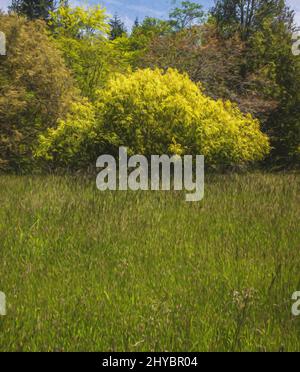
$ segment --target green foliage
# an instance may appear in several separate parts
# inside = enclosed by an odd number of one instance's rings
[[[258,71],[265,76],[266,84],[260,84],[250,88],[250,92],[259,89],[263,94],[264,101],[273,100],[275,104],[270,106],[268,115],[264,123],[264,127],[271,139],[272,151],[271,155],[273,163],[284,165],[299,165],[300,129],[300,116],[298,108],[300,103],[300,59],[292,55],[291,48],[292,33],[294,21],[294,13],[286,4],[285,0],[271,0],[267,2],[260,0],[249,0],[245,1],[237,0],[218,0],[213,12],[220,36],[226,39],[237,32],[246,43],[246,48],[244,52],[245,63],[241,71],[240,82],[247,75],[257,75]]]
[[[89,164],[93,160],[89,157],[97,150],[93,148],[103,141],[102,135],[100,138],[96,131],[95,114],[93,106],[86,100],[81,102],[73,103],[70,111],[65,120],[58,121],[58,128],[51,128],[44,134],[40,135],[39,140],[39,145],[35,152],[36,158],[43,158],[51,163],[55,166],[65,166],[75,168],[79,168],[83,165]]]
[[[284,165],[300,165],[299,149],[300,145],[300,115],[299,111],[300,99],[300,61],[298,57],[293,55],[291,50],[292,34],[288,23],[275,20],[267,16],[260,25],[260,30],[253,33],[248,42],[248,48],[246,52],[247,62],[246,68],[250,71],[264,70],[268,79],[273,83],[262,87],[265,96],[277,101],[277,105],[270,115],[265,124],[265,128],[271,138],[271,144],[273,148],[271,155],[273,163]]]
[[[111,19],[109,23],[110,29],[110,40],[114,40],[117,38],[127,34],[127,31],[124,24],[120,19],[116,13],[112,19]]]
[[[225,37],[230,37],[237,32],[240,34],[243,40],[247,40],[254,33],[261,30],[262,25],[266,20],[271,20],[274,26],[284,22],[289,27],[291,27],[293,23],[293,13],[286,5],[285,0],[271,0],[267,1],[263,0],[217,0],[213,9],[212,10],[212,15],[217,21],[219,32]]]
[[[151,43],[154,38],[160,38],[171,33],[173,29],[169,21],[166,21],[155,18],[150,17],[146,17],[141,24],[137,19],[133,28],[131,35],[126,39],[121,40],[119,45],[122,50],[126,50],[127,55],[130,56],[130,63],[133,68],[137,68],[140,67],[140,62],[144,55],[147,51]]]
[[[203,10],[203,6],[197,3],[189,1],[182,1],[179,7],[174,8],[169,16],[171,21],[172,26],[177,30],[181,30],[192,27],[194,25],[198,25],[204,22],[205,18],[205,13]]]
[[[191,154],[205,154],[207,164],[221,166],[240,164],[262,159],[269,152],[269,146],[267,137],[261,133],[258,121],[253,119],[250,115],[243,115],[236,106],[229,102],[215,101],[205,96],[197,85],[191,82],[188,77],[170,69],[164,74],[159,70],[153,71],[147,68],[128,75],[118,75],[110,80],[104,90],[99,91],[96,103],[95,120],[80,120],[84,126],[77,130],[77,125],[72,127],[72,121],[62,121],[56,130],[51,131],[41,142],[40,153],[51,157],[53,153],[60,154],[63,159],[66,153],[71,154],[75,159],[86,150],[80,146],[90,133],[91,148],[97,149],[98,153],[92,153],[89,157],[92,162],[102,152],[117,153],[119,146],[127,146],[130,153],[147,155],[172,153],[172,149],[180,147],[182,153]]]
[[[147,38],[150,39],[155,36],[162,36],[169,33],[172,29],[172,28],[169,22],[167,21],[151,17],[146,17],[141,24],[137,24],[134,28],[132,36],[135,37],[142,36]]]
[[[109,30],[108,20],[104,10],[99,6],[87,8],[79,7],[72,8],[67,6],[61,7],[54,13],[52,13],[52,18],[49,23],[54,37],[58,46],[63,52],[67,65],[73,72],[82,94],[92,100],[94,100],[96,90],[103,87],[110,74],[115,71],[121,71],[127,68],[126,60],[121,59],[122,52],[116,49],[114,43],[109,42],[108,38]]]
[[[23,171],[31,166],[32,149],[35,145],[38,134],[47,128],[56,126],[57,120],[65,117],[71,103],[77,96],[78,92],[74,87],[74,82],[65,66],[61,53],[55,48],[55,44],[49,39],[44,22],[40,21],[29,21],[20,17],[0,14],[1,31],[6,34],[7,44],[7,56],[0,57],[0,170],[8,170]]]
[[[271,111],[276,105],[276,93],[279,89],[277,84],[274,80],[274,64],[270,65],[262,63],[250,68],[245,69],[245,63],[250,64],[255,58],[248,50],[246,44],[237,33],[234,37],[224,39],[219,36],[215,23],[210,19],[210,22],[202,26],[184,30],[161,37],[153,38],[147,50],[139,61],[139,66],[143,68],[148,67],[158,67],[164,69],[171,67],[188,74],[193,81],[202,84],[206,94],[215,99],[229,100],[236,103],[243,112],[250,113],[261,120],[265,121]],[[250,50],[254,53],[254,49]]]
[[[53,0],[13,0],[11,6],[9,7],[10,11],[14,12],[21,15],[25,16],[30,19],[41,19],[48,20],[50,15],[50,11],[54,11],[57,1]]]
[[[107,35],[109,28],[107,21],[107,17],[104,9],[99,6],[97,6],[86,8],[77,6],[73,8],[67,5],[58,8],[57,11],[51,13],[51,20],[49,24],[52,28],[53,33],[58,37],[64,37],[76,39],[82,39],[93,36],[98,35],[103,37]]]
[[[51,2],[35,2],[34,6],[25,8],[31,1],[14,1],[13,7],[20,12],[30,9],[29,18],[45,18],[48,24],[26,22],[23,18],[11,18],[1,15],[3,27],[8,39],[9,56],[0,59],[0,109],[3,113],[1,121],[1,168],[24,169],[24,162],[29,164],[29,158],[37,136],[48,127],[55,130],[45,136],[40,156],[50,156],[54,162],[85,164],[101,151],[114,151],[119,144],[129,144],[133,150],[149,154],[150,150],[204,152],[212,165],[238,163],[261,159],[268,151],[267,139],[260,132],[257,121],[241,113],[233,103],[244,113],[249,113],[259,120],[264,131],[271,138],[271,162],[293,165],[299,164],[300,132],[300,59],[291,54],[291,37],[293,14],[283,0],[260,1],[218,0],[206,23],[200,26],[204,19],[202,6],[186,0],[170,14],[170,21],[147,17],[140,24],[137,19],[130,36],[126,34],[122,23],[116,16],[110,23],[102,7],[70,7],[67,1]],[[208,108],[203,109],[195,93],[190,99],[175,91],[168,91],[175,107],[161,106],[167,102],[167,95],[162,101],[159,91],[153,96],[139,92],[149,86],[156,92],[156,85],[142,78],[143,73],[161,86],[164,78],[148,71],[131,74],[134,70],[146,68],[175,69],[191,78],[210,98],[224,100],[216,102],[199,93],[211,106],[210,120],[215,122],[213,132],[216,136],[207,136],[200,112],[207,113]],[[81,101],[68,71],[72,74],[82,95],[90,101]],[[75,146],[72,134],[68,140],[66,133],[74,133],[74,138],[79,129],[81,139]],[[155,113],[155,126],[149,113],[145,114],[145,105]],[[82,161],[76,154],[81,146],[85,147]],[[251,149],[249,145],[253,133],[259,134]],[[236,132],[245,133],[245,140],[235,139]],[[120,101],[121,111],[115,111],[116,96]],[[65,158],[63,141],[71,153]],[[194,106],[198,107],[191,118],[187,114]],[[133,124],[126,129],[123,125],[131,118]],[[14,19],[14,25],[7,29],[8,19]],[[136,105],[126,107],[130,96]],[[166,121],[178,123],[166,129]],[[73,96],[77,97],[67,118]],[[233,118],[228,125],[224,113]],[[128,86],[127,90],[119,84],[120,80]],[[22,62],[20,57],[22,53],[27,56]],[[117,72],[126,75],[114,77]],[[167,76],[175,80],[174,73]],[[248,126],[253,132],[246,134]],[[33,35],[41,34],[30,38],[31,27]],[[127,115],[122,117],[122,109]]]

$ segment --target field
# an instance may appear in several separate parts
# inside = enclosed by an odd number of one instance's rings
[[[200,203],[186,203],[181,192],[98,192],[94,181],[77,177],[39,176],[0,176],[0,289],[7,295],[7,316],[0,318],[0,351],[258,351],[300,351],[300,319],[291,314],[292,294],[300,288],[300,241],[299,174],[269,174],[254,173],[246,175],[207,176],[205,199]]]

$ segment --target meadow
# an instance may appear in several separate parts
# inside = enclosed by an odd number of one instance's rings
[[[187,203],[182,192],[101,192],[97,190],[94,179],[66,176],[0,176],[0,289],[7,295],[7,315],[0,318],[0,351],[300,351],[300,317],[294,317],[291,312],[293,292],[300,290],[299,174],[273,174],[252,173],[241,175],[207,175],[204,201],[197,203]]]

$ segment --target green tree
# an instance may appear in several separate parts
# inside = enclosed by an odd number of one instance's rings
[[[246,45],[238,35],[224,40],[220,37],[214,24],[206,24],[204,25],[171,33],[163,37],[156,37],[151,41],[147,50],[141,58],[139,62],[139,67],[143,68],[148,67],[152,68],[157,67],[164,69],[171,68],[175,68],[181,72],[188,73],[189,77],[195,82],[200,82],[209,96],[215,99],[228,99],[238,104],[239,108],[244,112],[249,112],[253,115],[261,119],[265,119],[270,110],[274,108],[274,98],[267,97],[266,92],[278,89],[276,82],[266,75],[266,67],[262,66],[251,73],[241,74],[244,69]]]
[[[107,36],[109,31],[108,18],[104,9],[99,6],[89,7],[90,8],[78,7],[72,7],[68,5],[60,6],[56,11],[51,13],[51,19],[49,23],[52,29],[53,34],[57,37],[65,37],[81,39],[97,36],[102,37],[102,38]]]
[[[172,24],[176,30],[180,30],[191,27],[194,25],[198,25],[204,22],[205,18],[205,13],[203,10],[203,6],[197,3],[189,1],[182,1],[180,6],[173,9],[169,16]]]
[[[285,0],[217,0],[215,5],[212,10],[212,14],[216,20],[219,30],[223,35],[228,37],[232,36],[235,32],[239,32],[241,35],[243,40],[247,40],[254,32],[261,30],[263,24],[267,18],[272,19],[274,23],[283,22],[290,27],[293,25],[293,12],[286,5]]]
[[[112,59],[112,47],[108,40],[109,26],[107,22],[107,17],[104,10],[98,6],[86,9],[82,7],[75,7],[65,6],[52,13],[51,19],[49,23],[54,37],[58,46],[63,52],[67,65],[73,72],[83,95],[93,100],[96,91],[104,84],[109,74],[115,63]]]
[[[119,59],[119,63],[124,63],[130,64],[132,68],[136,68],[140,65],[140,61],[143,56],[147,50],[153,38],[157,37],[161,37],[168,34],[172,32],[172,28],[170,22],[162,20],[156,18],[146,17],[141,24],[136,20],[135,24],[129,37],[121,37],[114,40],[113,43],[114,50]]]
[[[9,8],[10,11],[19,14],[23,15],[30,19],[40,19],[49,20],[50,12],[54,11],[54,10],[59,3],[59,1],[51,0],[12,0],[12,4]]]
[[[167,34],[171,31],[171,27],[170,22],[151,17],[146,17],[143,21],[143,22],[137,25],[134,28],[132,35],[134,37],[145,37],[149,39],[153,37],[154,36],[162,36]]]
[[[263,80],[259,81],[255,79],[247,88],[249,97],[255,91],[260,91],[265,100],[273,100],[274,104],[269,106],[269,111],[263,126],[270,136],[273,149],[270,160],[282,165],[299,163],[300,145],[300,114],[298,108],[300,104],[300,64],[298,59],[292,55],[291,47],[292,33],[294,26],[294,13],[286,4],[285,0],[270,0],[266,1],[258,0],[218,0],[212,12],[213,18],[216,23],[219,35],[222,39],[227,40],[238,34],[245,43],[243,54],[244,62],[241,66],[239,82],[244,83],[247,76],[264,76],[268,84],[263,84]]]
[[[44,21],[29,21],[22,17],[0,14],[1,30],[6,34],[7,42],[7,56],[0,57],[0,170],[12,170],[20,172],[27,170],[32,166],[32,153],[39,135],[48,128],[56,127],[57,121],[65,118],[72,102],[77,100],[79,96],[69,71],[66,67],[62,55],[49,37]]]
[[[256,32],[250,40],[252,55],[249,53],[254,69],[264,64],[272,77],[277,88],[269,92],[269,96],[273,97],[278,101],[277,106],[270,115],[269,120],[265,123],[265,127],[271,138],[273,148],[270,160],[278,166],[292,165],[300,166],[300,113],[299,109],[300,105],[300,61],[298,57],[293,55],[291,49],[291,34],[284,23],[277,24],[276,29],[273,28],[272,23],[268,21],[264,23],[264,27],[260,32]]]
[[[139,27],[140,23],[138,18],[137,16],[134,22],[133,29],[132,27],[132,32],[133,32]]]
[[[126,28],[124,24],[118,16],[116,13],[112,19],[111,19],[109,23],[110,29],[110,40],[114,40],[117,38],[127,34],[127,32]]]

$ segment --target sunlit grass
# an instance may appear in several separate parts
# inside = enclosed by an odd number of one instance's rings
[[[6,292],[8,315],[0,318],[0,350],[43,351],[161,351],[300,350],[300,319],[291,315],[292,293],[300,289],[299,175],[250,175],[210,176],[206,181],[206,196],[201,203],[186,203],[184,194],[172,192],[98,192],[94,180],[66,177],[0,177],[0,291]]]

